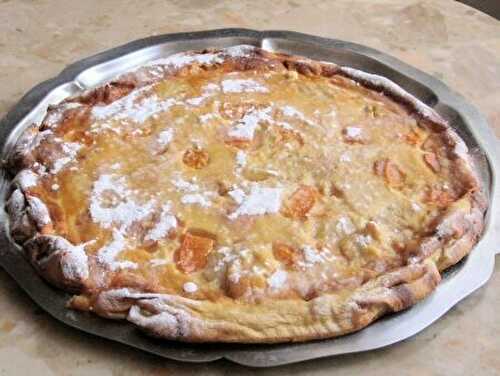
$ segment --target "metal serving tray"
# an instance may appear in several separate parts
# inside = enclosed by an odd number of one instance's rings
[[[53,288],[40,279],[18,249],[8,239],[5,229],[5,213],[1,212],[0,251],[0,265],[8,272],[36,303],[55,318],[72,327],[167,358],[192,362],[204,362],[224,358],[240,364],[259,367],[273,366],[334,355],[359,352],[383,347],[405,339],[426,328],[462,299],[484,284],[493,272],[495,249],[498,245],[500,217],[496,216],[500,202],[500,190],[495,169],[500,168],[499,145],[484,119],[473,106],[433,77],[415,69],[396,59],[373,49],[356,44],[333,39],[328,39],[287,31],[259,31],[244,29],[222,29],[209,31],[163,35],[138,40],[82,60],[67,67],[56,77],[42,83],[30,90],[11,110],[0,123],[0,149],[5,153],[23,130],[32,123],[41,121],[49,104],[57,103],[66,97],[103,83],[120,73],[155,59],[181,51],[244,44],[256,45],[268,50],[300,55],[348,66],[387,77],[433,108],[448,120],[465,141],[472,152],[490,201],[484,235],[471,254],[460,263],[445,273],[443,281],[432,295],[412,308],[383,318],[360,332],[334,339],[295,344],[261,345],[195,345],[152,339],[142,334],[129,323],[106,320],[90,314],[71,311],[64,307],[69,295]],[[0,199],[3,203],[7,183],[2,171]]]

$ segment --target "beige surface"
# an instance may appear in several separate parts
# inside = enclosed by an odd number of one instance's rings
[[[142,37],[154,34],[225,27],[243,27],[263,29],[288,29],[361,43],[391,54],[441,79],[465,96],[481,110],[500,136],[500,22],[451,0],[443,1],[301,1],[297,0],[268,2],[199,0],[195,1],[106,1],[100,0],[74,1],[42,1],[0,0],[0,118],[28,90],[37,83],[55,75],[69,63],[102,50]],[[87,374],[112,375],[191,374],[194,370],[200,374],[220,375],[228,373],[251,374],[251,370],[222,361],[204,365],[190,365],[161,359],[66,328],[38,309],[4,272],[0,270],[0,375],[22,375],[35,372],[39,375],[76,375]],[[352,375],[367,373],[371,376],[398,373],[408,375],[460,375],[464,374],[491,375],[500,373],[500,322],[495,316],[500,307],[500,296],[494,288],[500,284],[500,265],[487,285],[462,302],[437,323],[411,339],[386,349],[363,354],[314,361],[268,370],[268,374],[286,374],[290,373]]]

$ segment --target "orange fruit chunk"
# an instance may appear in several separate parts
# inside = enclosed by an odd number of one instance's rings
[[[293,218],[304,218],[309,211],[311,210],[315,203],[317,198],[318,192],[316,188],[306,185],[302,185],[290,196],[284,210],[284,215]]]
[[[185,235],[182,241],[180,248],[178,248],[175,254],[175,261],[178,268],[185,273],[191,273],[204,268],[207,262],[207,258],[214,245],[214,240],[210,238],[194,235],[188,232]]]
[[[193,148],[186,150],[183,156],[183,162],[188,166],[196,169],[200,169],[206,166],[209,162],[209,156],[207,151],[200,149],[196,148]]]
[[[425,153],[423,157],[424,161],[433,172],[439,172],[440,168],[441,167],[438,159],[435,153]]]
[[[400,168],[396,163],[387,158],[385,159],[379,160],[374,163],[374,172],[376,175],[383,176],[388,185],[395,187],[399,187],[403,185],[406,175]]]
[[[277,241],[273,243],[273,254],[275,258],[279,261],[283,262],[287,266],[293,266],[298,260],[298,256],[299,256],[294,248],[282,242]]]

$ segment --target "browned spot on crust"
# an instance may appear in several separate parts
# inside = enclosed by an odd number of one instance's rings
[[[91,307],[91,302],[88,296],[84,295],[75,295],[69,300],[67,305],[71,308],[77,310],[84,311],[88,311]]]
[[[356,83],[352,80],[339,74],[335,75],[330,79],[330,81],[333,85],[338,86],[342,88],[352,88],[355,84]]]
[[[112,82],[93,90],[88,93],[81,96],[71,101],[76,101],[80,103],[90,105],[105,104],[109,104],[125,96],[131,92],[135,88],[135,84],[131,82],[121,81]]]
[[[334,196],[339,198],[343,198],[345,194],[344,193],[343,189],[338,186],[337,184],[333,183],[332,183],[330,187],[330,192],[329,192],[331,196]]]
[[[403,254],[405,252],[406,248],[406,246],[404,242],[399,241],[395,241],[391,243],[392,248],[399,254]]]
[[[337,66],[333,64],[326,64],[321,66],[321,75],[323,75],[325,77],[331,77],[338,73],[339,69],[338,66]]]
[[[427,187],[424,197],[424,202],[434,204],[439,207],[446,207],[450,204],[456,200],[455,195],[451,192],[442,188],[436,187]]]
[[[289,70],[294,70],[301,74],[308,76],[316,75],[320,73],[321,73],[321,69],[320,65],[313,64],[312,62],[305,62],[297,60],[293,60],[289,59],[283,62],[284,67]]]
[[[422,150],[432,152],[437,152],[442,146],[442,142],[439,138],[434,135],[430,135],[424,142],[422,145]]]
[[[57,123],[57,128],[53,130],[56,134],[68,139],[82,141],[87,144],[91,142],[91,139],[85,132],[90,114],[91,107],[86,105],[76,108],[68,109],[63,112],[61,116],[61,120]],[[47,115],[40,126],[41,131],[51,128],[51,126],[47,121],[50,117],[51,112],[55,111],[56,112],[61,110],[59,106],[56,105],[49,108]]]
[[[380,241],[382,236],[381,233],[381,232],[378,226],[375,222],[371,221],[366,224],[365,229],[366,233],[368,234],[374,239],[378,241]]]
[[[398,311],[408,307],[414,304],[414,297],[412,291],[405,285],[401,285],[393,287],[394,292],[397,297],[397,304],[392,308],[396,311]]]

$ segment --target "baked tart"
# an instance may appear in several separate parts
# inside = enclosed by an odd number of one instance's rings
[[[482,231],[486,201],[465,143],[437,113],[385,78],[328,63],[266,51],[252,46],[236,46],[224,49],[181,53],[141,66],[97,88],[49,107],[43,121],[26,129],[10,152],[6,167],[13,180],[7,204],[9,232],[39,274],[51,284],[74,294],[68,305],[73,309],[89,311],[110,319],[125,319],[153,336],[180,341],[266,343],[309,340],[337,336],[359,330],[385,314],[406,309],[432,293],[440,282],[440,272],[458,262],[472,249]]]

